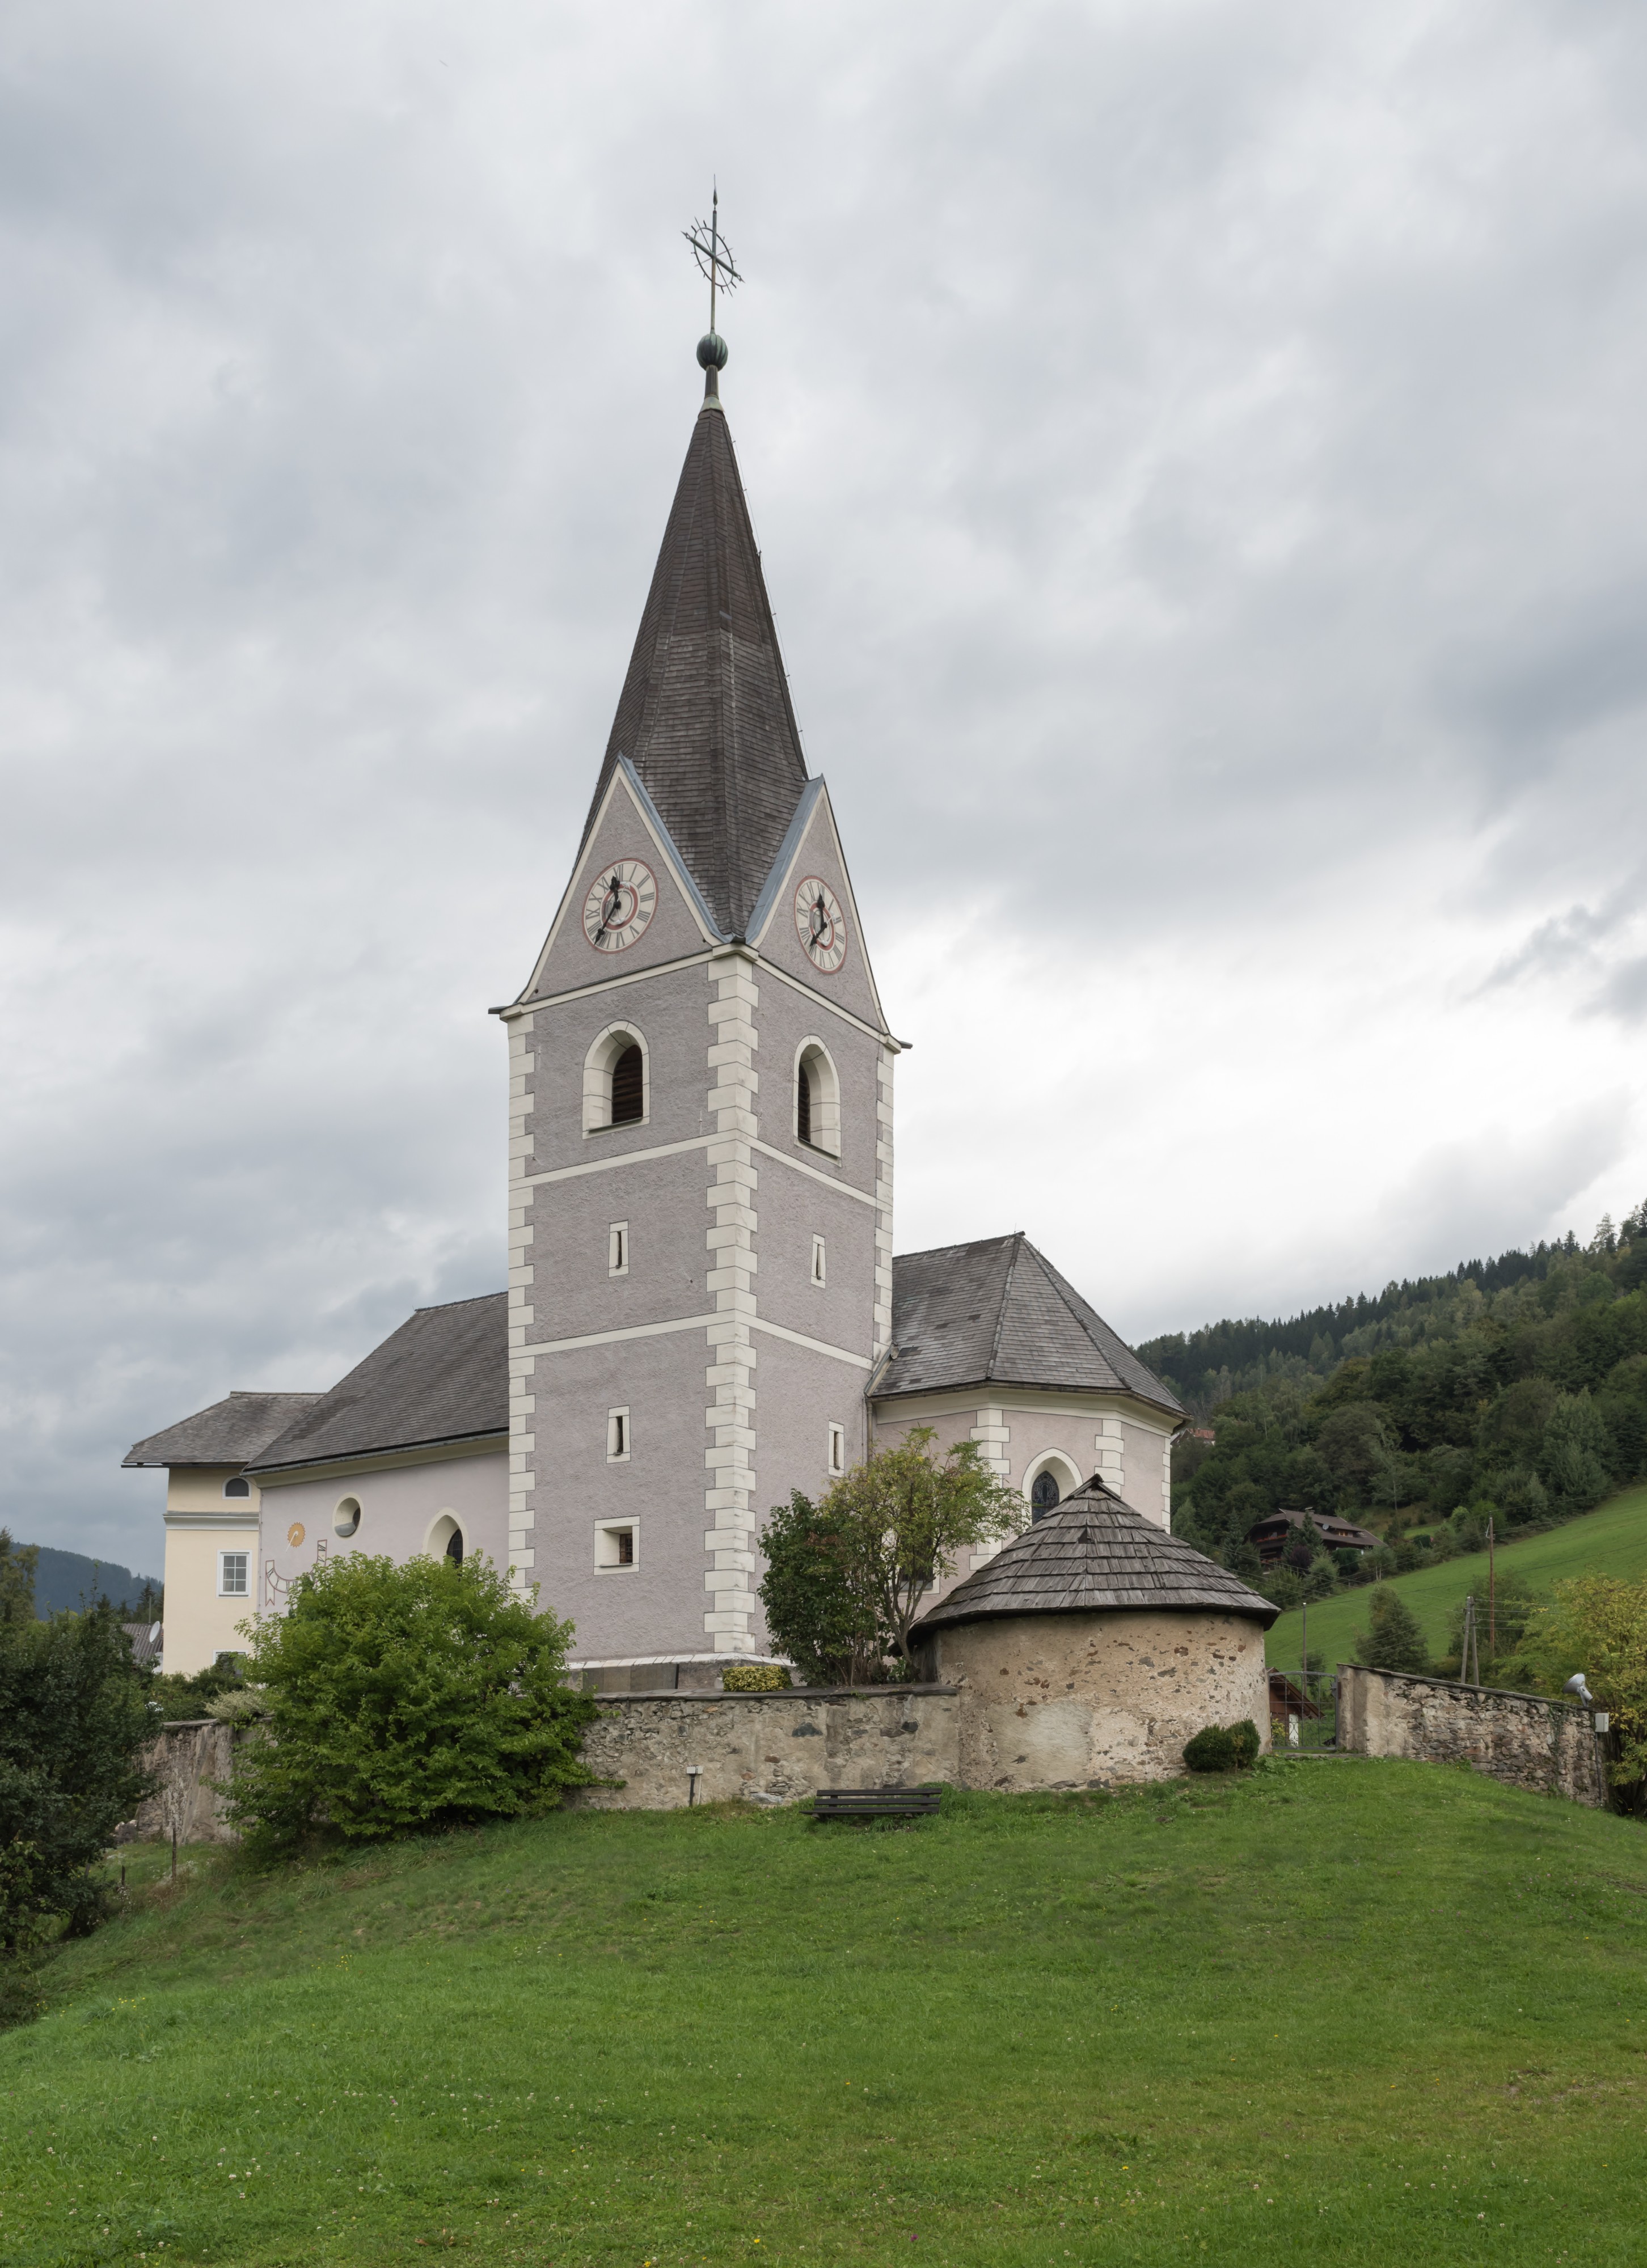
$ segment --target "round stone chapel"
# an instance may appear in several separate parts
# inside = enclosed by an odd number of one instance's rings
[[[1182,1774],[1184,1744],[1203,1727],[1251,1720],[1269,1746],[1265,1634],[1280,1610],[1224,1569],[1135,1513],[1096,1476],[971,1573],[913,1627],[925,1679],[961,1688],[961,1780],[968,1786],[1017,1791],[1153,1780]]]

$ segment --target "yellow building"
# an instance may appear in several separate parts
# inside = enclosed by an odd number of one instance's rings
[[[122,1462],[125,1467],[163,1467],[167,1469],[163,1668],[187,1675],[210,1666],[221,1652],[240,1651],[245,1642],[235,1628],[256,1609],[261,1491],[244,1469],[321,1395],[315,1393],[235,1391],[225,1399],[135,1445]]]

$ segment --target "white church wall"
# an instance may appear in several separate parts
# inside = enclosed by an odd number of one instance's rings
[[[507,1561],[507,1460],[500,1441],[496,1450],[353,1469],[342,1462],[321,1476],[264,1484],[254,1607],[260,1612],[281,1610],[290,1582],[329,1557],[357,1551],[403,1562],[425,1550],[432,1528],[445,1513],[454,1516],[462,1532],[466,1557],[481,1550],[499,1565]],[[358,1523],[347,1534],[338,1509],[350,1499],[359,1506]]]

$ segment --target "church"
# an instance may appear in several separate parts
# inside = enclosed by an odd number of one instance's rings
[[[165,1668],[188,1675],[210,1664],[248,1616],[279,1612],[294,1580],[336,1552],[486,1554],[575,1628],[572,1661],[591,1690],[624,1692],[715,1684],[727,1664],[771,1660],[758,1597],[763,1520],[795,1489],[815,1498],[870,1449],[927,1424],[943,1444],[968,1439],[1023,1496],[1026,1527],[1093,1475],[1158,1528],[1169,1527],[1171,1443],[1184,1418],[1176,1400],[1021,1232],[899,1256],[894,1252],[895,1065],[904,1048],[884,1011],[826,781],[809,775],[719,384],[727,350],[713,328],[697,349],[705,384],[572,873],[525,985],[497,1015],[509,1046],[506,1289],[417,1312],[328,1391],[238,1391],[135,1445],[124,1464],[166,1469]],[[986,1557],[947,1573],[929,1606]]]

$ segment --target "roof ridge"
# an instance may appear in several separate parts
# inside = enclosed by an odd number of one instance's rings
[[[413,1314],[442,1312],[449,1308],[497,1299],[506,1295],[506,1285],[481,1294],[466,1295],[459,1299],[447,1301],[426,1303],[414,1308]]]
[[[1014,1248],[1008,1262],[986,1375],[987,1379],[993,1381],[998,1368],[1002,1332],[1018,1261],[1021,1256],[1024,1232],[1013,1232],[1011,1240]]]

